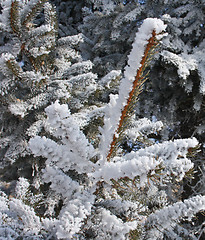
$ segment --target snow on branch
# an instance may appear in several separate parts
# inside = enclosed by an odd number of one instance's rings
[[[185,80],[190,74],[193,70],[197,69],[197,63],[196,59],[194,59],[192,55],[184,54],[186,53],[181,54],[181,56],[170,52],[165,50],[163,51],[162,51],[161,55],[164,59],[164,61],[170,62],[174,64],[178,69],[177,71],[179,76],[183,79]]]
[[[129,153],[122,157],[114,157],[112,162],[106,162],[100,169],[89,175],[95,179],[95,181],[103,180],[110,183],[112,179],[117,180],[121,178],[126,177],[133,179],[137,176],[140,178],[139,187],[143,186],[147,183],[150,176],[155,174],[155,170],[160,167],[162,175],[160,176],[170,176],[173,174],[178,180],[182,180],[185,175],[189,170],[193,168],[193,164],[186,156],[186,155],[190,148],[194,148],[199,142],[195,139],[180,139],[173,142],[171,141],[153,145],[144,149],[140,149],[139,151]]]
[[[173,205],[165,207],[164,208],[153,213],[148,217],[146,223],[145,222],[146,227],[150,229],[149,236],[147,239],[158,239],[162,232],[166,230],[172,230],[174,227],[180,220],[182,218],[186,219],[191,220],[192,217],[198,212],[205,209],[205,196],[201,196],[200,195],[184,200],[184,202],[178,202],[173,204]]]
[[[84,37],[82,33],[80,33],[80,34],[72,36],[62,37],[58,40],[58,45],[60,46],[64,45],[71,46],[75,46],[81,43],[83,43],[84,39]]]
[[[155,161],[155,159],[151,159],[148,157],[133,158],[132,160],[126,161],[127,160],[122,161],[122,158],[114,157],[113,161],[119,161],[117,162],[106,162],[102,168],[94,173],[89,175],[95,179],[100,180],[98,179],[103,180],[110,183],[112,179],[117,180],[124,177],[128,177],[132,179],[137,176],[140,176],[141,187],[147,183],[147,179],[146,179],[149,172],[154,170],[157,166],[159,166],[161,162],[159,158],[159,160]]]
[[[166,169],[169,171],[169,175],[173,174],[178,178],[176,179],[182,180],[186,172],[190,170],[194,166],[192,162],[186,156],[188,152],[192,149],[197,147],[198,143],[197,138],[192,138],[194,139],[179,139],[172,141],[164,141],[163,143],[155,144],[151,146],[144,149],[140,149],[140,150],[136,152],[132,152],[126,155],[127,160],[130,160],[135,157],[141,157],[146,156],[150,158],[159,158],[163,159],[163,165],[164,163]]]
[[[57,100],[55,103],[46,108],[46,112],[48,117],[48,124],[54,129],[53,134],[54,136],[59,137],[57,138],[62,137],[62,142],[65,144],[69,143],[73,145],[72,148],[74,149],[78,148],[78,152],[81,156],[82,157],[86,159],[92,158],[94,153],[94,150],[91,144],[90,144],[85,136],[76,123],[75,119],[71,115],[67,105],[66,104],[60,105]],[[76,143],[78,144],[76,147]]]
[[[128,235],[130,231],[136,229],[137,225],[137,221],[125,222],[124,222],[113,214],[108,210],[103,208],[99,208],[98,210],[97,208],[97,213],[95,217],[95,219],[93,219],[95,225],[93,225],[91,229],[97,230],[95,231],[98,232],[97,239],[100,240],[108,239],[117,240],[126,240]]]
[[[30,238],[28,237],[34,236],[39,234],[42,227],[42,224],[39,217],[36,215],[32,207],[29,206],[24,204],[20,199],[16,199],[14,198],[10,200],[7,199],[6,195],[2,192],[0,190],[0,210],[1,208],[0,217],[0,237],[6,237],[1,239],[16,239],[19,235],[24,236]]]
[[[87,216],[91,214],[91,210],[94,203],[95,197],[95,196],[88,191],[81,191],[83,192],[78,192],[73,195],[73,199],[67,202],[64,207],[61,211],[59,218],[59,224],[57,228],[57,232],[56,234],[59,240],[60,239],[71,239],[74,235],[75,233],[79,232],[83,223],[83,221]]]
[[[135,142],[137,138],[146,135],[146,136],[149,135],[151,133],[155,133],[159,131],[163,128],[163,123],[160,121],[152,121],[146,118],[143,118],[136,120],[134,116],[133,115],[133,119],[132,117],[130,123],[130,128],[126,129],[124,133],[125,133],[125,135],[128,139],[133,141]]]
[[[42,175],[43,180],[47,183],[51,182],[52,183],[50,187],[50,188],[58,194],[60,194],[64,199],[68,200],[72,199],[72,193],[77,192],[79,192],[82,188],[77,182],[73,180],[68,176],[61,170],[56,168],[57,167],[49,166],[48,163],[46,167],[43,171],[43,177]]]
[[[29,143],[30,148],[36,156],[42,156],[48,158],[47,164],[55,163],[60,169],[64,169],[65,172],[70,169],[74,169],[81,173],[88,171],[91,168],[92,164],[89,160],[94,156],[94,150],[92,146],[88,141],[85,136],[79,128],[69,111],[67,105],[61,105],[56,101],[55,103],[45,109],[48,117],[47,122],[47,127],[56,138],[61,139],[61,145],[52,140],[45,137],[36,137],[31,139]]]
[[[32,0],[30,1],[26,1],[26,6],[25,4],[24,12],[22,12],[26,15],[25,16],[23,20],[23,25],[25,26],[31,22],[32,22],[35,17],[39,12],[40,14],[40,12],[44,6],[44,4],[48,1],[46,0]]]
[[[163,31],[165,30],[166,26],[161,20],[157,19],[147,18],[144,22],[136,35],[133,47],[128,58],[128,66],[126,66],[124,73],[124,77],[121,82],[119,90],[119,95],[110,95],[110,102],[107,108],[106,115],[104,121],[105,125],[102,131],[101,148],[103,158],[109,161],[114,154],[119,136],[123,131],[127,120],[133,112],[136,101],[141,91],[143,83],[146,80],[145,71],[146,66],[150,60],[152,53],[158,42],[163,36]]]

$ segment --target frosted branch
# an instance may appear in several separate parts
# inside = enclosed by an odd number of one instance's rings
[[[135,87],[140,88],[140,80],[142,77],[143,68],[146,61],[148,52],[155,44],[155,36],[158,35],[158,40],[164,35],[160,33],[164,31],[166,27],[162,21],[158,19],[150,19],[145,20],[141,27],[136,35],[133,47],[128,58],[128,66],[125,67],[124,77],[121,82],[119,90],[119,95],[113,96],[112,94],[110,97],[110,102],[108,105],[104,121],[104,127],[102,131],[101,148],[102,155],[104,159],[107,158],[109,160],[112,154],[115,143],[118,136],[114,133],[118,134],[125,116],[127,117],[127,109],[132,99]]]
[[[168,230],[173,228],[180,220],[182,218],[190,220],[194,215],[195,214],[200,211],[205,209],[205,196],[197,196],[189,199],[184,200],[184,202],[178,202],[174,204],[171,206],[165,207],[162,209],[157,211],[149,216],[145,224],[148,228],[151,227],[150,233],[149,236],[151,236],[147,239],[153,239],[153,237],[157,238],[165,229]]]

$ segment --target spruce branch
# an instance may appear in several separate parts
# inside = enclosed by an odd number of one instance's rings
[[[6,64],[9,70],[11,70],[11,71],[13,74],[15,76],[19,79],[23,78],[22,77],[23,70],[22,72],[22,70],[14,58],[12,60],[12,58],[8,60],[7,59]]]
[[[20,29],[21,29],[19,9],[19,2],[15,0],[15,2],[14,0],[11,4],[10,15],[10,24],[13,31],[13,32],[19,36],[20,36]]]
[[[19,55],[26,58],[27,61],[29,61],[31,67],[36,73],[40,71],[44,76],[53,66],[53,60],[51,55],[51,51],[55,49],[56,43],[58,26],[57,21],[55,9],[47,0],[41,0],[32,2],[28,2],[24,8],[22,4],[19,1],[15,0],[10,4],[10,26],[14,33],[18,38],[21,44]],[[42,9],[44,9],[45,20],[45,24],[37,27],[33,24],[33,20]],[[26,11],[26,7],[30,7],[30,9]]]
[[[34,19],[36,15],[42,11],[44,4],[49,0],[39,0],[33,7],[30,11],[26,16],[24,20],[22,21],[22,25],[25,27],[27,27],[29,23],[31,23],[33,19]]]
[[[51,4],[47,2],[46,4],[45,2],[44,9],[45,21],[48,25],[52,26],[52,28],[51,33],[55,33],[54,34],[56,38],[58,34],[58,23],[55,7]]]
[[[116,151],[117,151],[118,146],[118,142],[119,142],[121,138],[120,137],[125,129],[128,121],[132,114],[133,114],[134,108],[138,99],[139,95],[142,91],[142,88],[144,83],[147,79],[147,75],[146,70],[151,58],[155,52],[156,46],[157,46],[159,42],[156,37],[156,35],[157,35],[155,30],[152,30],[152,35],[148,41],[147,45],[144,52],[144,56],[142,58],[139,69],[138,70],[133,83],[132,89],[129,94],[129,96],[127,100],[127,104],[125,105],[123,110],[122,110],[120,119],[117,130],[113,136],[113,139],[111,143],[109,152],[107,156],[107,161],[111,161],[109,160],[114,156]]]
[[[36,72],[38,71],[37,67],[36,66],[35,60],[31,53],[26,49],[25,44],[26,46],[25,41],[23,44],[22,42],[21,49],[21,54],[25,55],[31,64],[31,65]]]

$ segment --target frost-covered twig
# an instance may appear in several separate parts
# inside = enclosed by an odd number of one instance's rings
[[[191,220],[192,217],[198,212],[205,209],[205,196],[201,196],[200,195],[184,200],[184,202],[178,202],[170,206],[165,207],[162,209],[157,211],[149,216],[146,221],[145,225],[148,230],[149,228],[149,237],[146,239],[153,239],[153,236],[156,240],[160,236],[162,232],[167,231],[168,231],[174,228],[177,223],[183,218],[184,219]]]
[[[134,41],[132,50],[129,56],[128,62],[128,66],[125,68],[124,77],[121,82],[118,96],[110,95],[110,102],[107,110],[107,114],[104,120],[105,124],[101,134],[102,134],[101,145],[101,149],[103,157],[109,161],[116,149],[117,140],[124,130],[125,125],[128,117],[133,114],[134,106],[139,95],[141,91],[142,85],[145,79],[144,72],[147,65],[149,61],[153,50],[156,46],[158,40],[162,38],[163,34],[162,33],[166,27],[162,21],[158,19],[146,19],[139,30]]]
[[[89,171],[88,169],[91,169],[92,163],[88,160],[94,156],[94,150],[92,146],[88,141],[85,136],[79,128],[69,111],[67,105],[61,105],[57,101],[46,109],[48,117],[48,122],[51,133],[57,138],[60,139],[63,144],[58,144],[54,141],[45,137],[36,137],[30,140],[30,147],[33,153],[37,156],[43,156],[48,158],[47,164],[57,164],[59,168],[64,169],[65,172],[70,169],[74,169],[81,173]]]
[[[178,181],[182,180],[187,172],[192,169],[194,165],[190,160],[185,157],[187,153],[190,148],[194,148],[199,142],[195,139],[180,139],[173,142],[166,142],[159,144],[154,144],[153,146],[147,147],[136,152],[129,153],[122,157],[114,157],[112,162],[107,162],[98,170],[90,174],[91,177],[94,177],[95,181],[104,180],[108,182],[112,179],[116,180],[120,178],[127,177],[133,179],[137,176],[140,178],[140,182],[139,187],[144,186],[148,181],[149,174],[154,175],[156,169],[160,166],[161,170],[161,178],[169,176],[174,175]]]

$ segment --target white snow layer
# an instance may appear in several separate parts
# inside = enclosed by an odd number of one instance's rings
[[[146,224],[150,229],[150,233],[148,234],[147,239],[159,239],[159,236],[160,238],[162,231],[163,233],[166,228],[166,230],[171,231],[177,224],[180,220],[182,218],[188,218],[189,221],[197,212],[198,212],[205,209],[205,196],[201,196],[199,195],[193,197],[189,199],[184,200],[184,202],[179,202],[175,203],[172,205],[168,206],[156,211],[156,212],[151,214],[148,218]]]
[[[140,186],[144,186],[148,180],[148,173],[155,170],[157,166],[162,165],[164,169],[165,175],[175,175],[176,179],[182,180],[186,173],[194,166],[192,162],[186,157],[187,152],[189,148],[193,148],[197,146],[198,142],[195,138],[191,139],[180,139],[173,141],[169,141],[153,145],[140,150],[136,152],[133,151],[129,153],[122,157],[114,157],[112,162],[105,162],[103,166],[98,170],[93,173],[90,173],[89,176],[94,178],[94,181],[104,180],[109,183],[111,178],[116,180],[122,177],[128,177],[132,179],[136,176],[140,176]]]
[[[128,64],[125,68],[124,77],[121,82],[119,90],[119,95],[110,95],[110,102],[107,107],[105,115],[104,123],[105,123],[103,130],[102,128],[101,147],[102,157],[105,158],[108,153],[109,149],[112,139],[113,135],[117,129],[123,107],[126,105],[128,97],[133,85],[137,71],[140,67],[142,58],[144,54],[145,49],[149,39],[152,37],[153,29],[156,33],[158,35],[158,39],[162,38],[164,34],[160,34],[166,29],[166,25],[160,19],[152,18],[146,18],[143,23],[136,35],[130,54],[128,57]]]
[[[54,163],[60,168],[64,169],[64,171],[71,169],[75,169],[79,172],[84,172],[92,167],[92,162],[88,161],[94,154],[94,150],[92,146],[88,141],[83,133],[79,128],[69,111],[68,106],[64,104],[60,105],[57,100],[55,103],[45,109],[48,116],[47,122],[48,126],[47,126],[54,136],[61,139],[62,144],[58,144],[54,141],[45,137],[41,137],[37,136],[29,140],[29,146],[31,150],[35,156],[42,156],[48,158],[46,163],[50,165]]]

